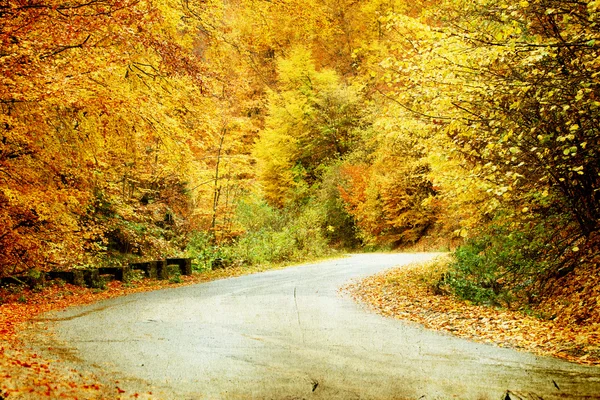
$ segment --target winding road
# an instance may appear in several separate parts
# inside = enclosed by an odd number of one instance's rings
[[[395,266],[432,258],[436,254],[359,254],[340,259],[179,288],[138,294],[45,315],[43,325],[48,325],[55,334],[51,347],[55,356],[69,357],[77,368],[93,371],[129,391],[153,390],[157,398],[199,399],[516,399],[593,398],[600,398],[600,368],[580,366],[557,360],[472,342],[371,313],[337,291],[345,282]]]

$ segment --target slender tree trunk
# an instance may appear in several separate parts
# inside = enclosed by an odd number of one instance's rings
[[[217,155],[215,170],[213,190],[213,205],[212,216],[211,229],[216,239],[216,227],[218,206],[221,189],[219,182],[220,178],[219,173],[220,162],[225,136],[228,130],[223,126],[221,134]]]

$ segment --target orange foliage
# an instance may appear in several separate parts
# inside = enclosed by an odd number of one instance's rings
[[[434,224],[438,203],[435,199],[435,192],[429,182],[424,175],[423,167],[417,167],[414,171],[394,165],[394,169],[384,170],[378,165],[371,166],[346,164],[340,169],[344,181],[339,187],[340,195],[344,202],[347,212],[353,216],[359,228],[381,243],[389,243],[398,245],[413,244]]]
[[[202,67],[165,22],[164,10],[149,2],[112,0],[77,3],[35,0],[31,1],[10,1],[2,6],[0,40],[0,216],[0,276],[35,269],[50,269],[65,263],[86,263],[89,256],[105,251],[112,231],[124,229],[123,220],[135,223],[164,222],[167,214],[184,216],[189,212],[182,198],[181,175],[173,173],[182,165],[170,166],[166,156],[176,158],[169,147],[169,135],[178,134],[171,123],[168,134],[155,118],[160,107],[154,103],[148,111],[150,101],[163,91],[171,77],[186,77],[189,83],[201,88],[203,84]]]
[[[340,184],[338,187],[342,198],[345,202],[349,213],[353,215],[358,215],[360,207],[366,202],[367,198],[366,193],[369,179],[369,170],[367,166],[363,165],[355,165],[345,164],[341,169],[341,174],[345,181],[344,184]]]

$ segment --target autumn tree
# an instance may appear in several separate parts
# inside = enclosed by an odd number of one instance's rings
[[[360,111],[360,93],[356,88],[343,84],[337,74],[331,70],[317,70],[309,50],[298,48],[287,58],[281,59],[278,65],[279,79],[279,91],[270,93],[269,113],[266,123],[266,128],[262,133],[254,149],[262,172],[262,180],[267,199],[274,204],[283,206],[305,187],[313,185],[318,180],[323,169],[345,155],[360,141],[363,122]]]
[[[449,127],[448,132],[467,157],[482,168],[482,174],[496,183],[498,191],[521,217],[521,230],[544,224],[547,244],[553,248],[542,251],[538,257],[555,259],[548,267],[552,273],[564,273],[578,263],[597,254],[599,219],[598,176],[597,87],[596,80],[598,48],[595,44],[597,8],[594,2],[578,4],[561,1],[539,1],[484,8],[477,3],[464,3],[471,17],[464,19],[464,12],[453,14],[452,20],[461,30],[466,50],[480,54],[478,66],[461,62],[479,73],[477,80],[470,78],[466,95],[454,101],[454,105],[462,113],[460,122]],[[485,21],[486,30],[480,29],[476,21]]]
[[[67,263],[72,264],[88,262],[84,256],[103,253],[109,244],[130,248],[133,242],[117,245],[120,231],[143,228],[143,224],[136,227],[135,203],[144,206],[161,198],[168,203],[174,198],[166,193],[182,187],[182,175],[173,172],[187,151],[181,141],[182,129],[189,120],[184,108],[167,100],[181,80],[195,87],[203,85],[200,65],[192,62],[191,48],[181,30],[183,26],[172,23],[172,8],[154,5],[149,2],[97,2],[75,3],[14,1],[1,5],[0,53],[2,57],[0,88],[2,126],[0,156],[1,213],[4,217],[0,235],[1,244],[2,274],[14,273],[33,268],[44,269]],[[145,212],[146,218],[154,212],[163,222],[168,209]],[[187,213],[181,203],[166,207]],[[176,122],[177,129],[167,128],[169,122]]]
[[[190,1],[186,3],[190,14],[202,27],[202,53],[215,67],[215,71],[227,71],[227,96],[236,97],[237,104],[247,104],[245,113],[261,133],[254,153],[259,161],[259,175],[269,202],[281,207],[295,200],[310,198],[314,193],[309,187],[321,184],[324,176],[336,176],[337,172],[328,169],[357,146],[362,139],[365,122],[364,115],[367,107],[363,94],[369,90],[371,74],[365,71],[386,49],[380,42],[386,40],[384,16],[391,12],[408,12],[417,13],[421,6],[408,6],[402,2],[374,1],[362,3],[350,2],[302,2],[290,1],[277,3],[258,1],[212,4],[206,13],[204,3]],[[329,233],[346,231],[331,221]],[[327,204],[339,204],[339,192],[337,198],[331,197]],[[394,208],[393,196],[389,196],[388,208]],[[347,215],[342,206],[339,215]],[[331,187],[324,191],[332,195]]]
[[[355,80],[361,82],[370,101],[364,110],[371,126],[367,141],[345,160],[340,187],[349,213],[353,215],[367,242],[398,246],[415,243],[439,225],[454,218],[444,218],[443,203],[448,210],[449,203],[445,192],[433,187],[441,185],[440,170],[447,170],[448,163],[438,156],[447,152],[449,142],[443,138],[429,114],[423,108],[428,105],[415,89],[421,87],[413,82],[419,80],[417,60],[423,51],[422,45],[431,43],[430,27],[409,14],[418,14],[417,10],[406,7],[379,7],[376,16],[378,32],[376,41],[362,44],[353,51],[357,74]],[[442,235],[456,229],[455,225],[444,227]]]
[[[349,214],[353,216],[362,232],[363,242],[368,243],[398,246],[414,244],[430,231],[437,222],[439,210],[437,194],[430,179],[430,168],[424,155],[415,150],[416,143],[407,142],[399,144],[407,138],[397,138],[394,143],[387,142],[375,151],[369,163],[352,161],[343,164],[339,189]]]
[[[390,14],[385,19],[388,30],[401,32],[396,49],[390,46],[390,56],[380,64],[381,93],[403,110],[402,114],[429,125],[441,143],[447,143],[445,161],[464,160],[463,182],[447,174],[438,174],[433,181],[441,187],[441,192],[470,193],[477,204],[480,223],[466,225],[458,232],[474,237],[472,247],[461,260],[462,266],[479,266],[472,271],[462,270],[474,285],[468,288],[483,288],[493,295],[504,292],[506,300],[516,296],[530,302],[542,289],[549,276],[566,274],[578,264],[583,265],[597,254],[598,205],[597,190],[598,181],[597,158],[595,64],[597,53],[595,38],[596,7],[594,2],[575,4],[571,2],[550,1],[507,3],[499,1],[448,1],[419,20],[409,18],[405,15]],[[441,168],[431,164],[436,172]]]

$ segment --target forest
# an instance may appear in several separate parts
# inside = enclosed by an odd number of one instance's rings
[[[600,286],[600,0],[414,0],[1,0],[0,13],[0,277],[38,273],[59,268],[112,265],[156,257],[190,256],[200,269],[210,269],[215,260],[233,267],[273,262],[300,261],[342,251],[371,251],[421,247],[454,253],[450,269],[440,279],[440,287],[472,302],[513,308],[532,307],[567,290],[585,299],[564,305],[578,321],[598,320],[596,301]]]

